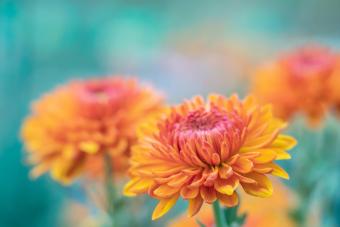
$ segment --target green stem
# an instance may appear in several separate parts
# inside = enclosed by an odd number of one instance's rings
[[[107,202],[107,210],[110,217],[111,224],[110,226],[114,227],[115,225],[115,216],[114,207],[115,195],[114,178],[112,168],[113,170],[113,164],[111,158],[108,154],[105,154],[104,156],[105,176],[105,186]]]
[[[213,208],[215,220],[215,226],[218,227],[228,227],[222,210],[218,201],[215,201],[213,204]]]

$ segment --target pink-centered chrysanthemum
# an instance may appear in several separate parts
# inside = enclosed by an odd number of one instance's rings
[[[329,109],[333,107],[336,100],[340,100],[340,92],[338,92],[338,83],[340,80],[340,59],[339,54],[327,48],[314,46],[308,46],[288,53],[269,63],[258,68],[253,79],[252,87],[252,91],[262,103],[271,103],[275,114],[281,118],[288,119],[299,113],[305,115],[312,125],[319,123]]]
[[[212,203],[217,200],[224,205],[230,207],[238,205],[238,197],[237,188],[242,187],[246,193],[256,196],[263,197],[270,196],[273,192],[271,181],[267,176],[269,174],[288,179],[288,175],[281,167],[276,164],[274,160],[289,159],[290,155],[286,151],[292,148],[297,142],[291,137],[280,133],[286,127],[286,123],[273,116],[270,105],[260,106],[251,96],[241,101],[236,95],[229,98],[218,95],[211,95],[206,103],[201,97],[196,97],[177,106],[170,108],[162,118],[148,123],[141,128],[139,136],[139,142],[132,148],[131,165],[129,173],[132,179],[125,187],[124,193],[128,196],[133,196],[141,194],[147,194],[159,201],[151,218],[156,219],[167,213],[176,202],[179,197],[189,201],[188,213],[191,217],[199,211],[203,203]]]
[[[131,145],[136,141],[136,129],[143,120],[156,114],[162,109],[162,97],[149,87],[139,85],[136,80],[117,77],[107,77],[95,79],[73,81],[45,95],[34,104],[31,115],[25,120],[22,130],[22,138],[28,153],[28,161],[35,166],[31,173],[35,177],[49,171],[54,179],[65,184],[70,183],[75,178],[82,174],[97,176],[103,172],[103,160],[106,155],[112,159],[114,174],[121,174],[127,171]]]

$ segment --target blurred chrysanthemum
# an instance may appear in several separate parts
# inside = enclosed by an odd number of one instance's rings
[[[22,137],[29,155],[28,161],[32,164],[36,165],[31,174],[35,177],[50,170],[53,178],[65,184],[69,183],[76,177],[82,173],[97,175],[102,172],[103,164],[103,154],[107,154],[112,158],[115,173],[118,174],[127,171],[129,154],[131,145],[136,141],[136,128],[142,120],[159,112],[162,107],[162,98],[149,87],[139,86],[136,80],[116,77],[109,77],[105,78],[75,81],[60,87],[44,96],[33,105],[32,114],[25,120],[22,130]]]
[[[255,75],[253,85],[253,91],[260,101],[272,103],[276,115],[285,119],[290,119],[295,113],[302,113],[307,116],[311,124],[318,123],[332,103],[331,81],[338,67],[339,59],[338,55],[325,48],[312,46],[296,50],[296,51],[283,56],[278,60],[259,68]]]
[[[297,202],[294,193],[278,181],[274,181],[275,192],[272,197],[265,200],[262,200],[258,198],[252,197],[244,193],[242,194],[244,203],[241,204],[239,213],[241,214],[246,213],[247,217],[244,224],[241,226],[248,227],[263,227],[267,226],[284,227],[292,227],[296,226],[296,225],[290,216],[291,211],[296,207]],[[169,227],[197,227],[201,226],[196,222],[198,220],[202,223],[207,227],[211,227],[215,226],[214,214],[213,214],[212,210],[207,207],[203,207],[199,214],[197,216],[197,220],[193,218],[182,216],[176,219],[169,224]]]
[[[206,104],[201,97],[197,97],[178,106],[172,107],[163,118],[145,125],[141,129],[139,141],[132,149],[130,173],[132,179],[125,187],[125,194],[129,196],[146,193],[160,201],[153,212],[153,219],[157,219],[166,213],[176,202],[179,196],[189,201],[189,216],[195,215],[200,209],[204,201],[210,204],[217,200],[226,206],[231,207],[238,204],[238,195],[235,190],[240,184],[247,193],[255,196],[264,197],[270,196],[273,191],[272,185],[266,174],[271,174],[284,178],[288,178],[288,174],[273,161],[281,159],[289,159],[290,155],[286,151],[294,146],[296,142],[292,137],[280,134],[281,130],[285,128],[286,123],[277,118],[273,117],[270,105],[260,106],[251,96],[242,101],[235,96],[228,98],[218,95],[210,95]]]

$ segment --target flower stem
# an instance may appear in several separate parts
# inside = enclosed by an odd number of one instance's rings
[[[112,168],[113,170],[113,164],[111,158],[108,154],[105,154],[104,156],[105,176],[105,182],[104,180],[106,193],[107,203],[107,211],[109,215],[110,219],[110,226],[113,227],[115,226],[115,216],[114,207],[115,195],[114,178]]]
[[[215,220],[215,226],[218,227],[228,227],[226,222],[225,217],[218,201],[215,201],[213,204],[213,208]]]

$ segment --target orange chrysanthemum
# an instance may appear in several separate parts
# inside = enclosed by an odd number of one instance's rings
[[[242,203],[240,209],[239,213],[246,213],[247,217],[244,224],[241,226],[248,227],[262,227],[266,226],[285,227],[292,227],[297,226],[291,218],[289,214],[296,206],[296,200],[295,196],[292,191],[291,191],[281,183],[277,181],[274,181],[275,192],[272,197],[265,200],[262,200],[258,198],[252,197],[244,193],[242,194],[244,203]],[[197,215],[197,219],[207,227],[211,227],[215,226],[215,222],[214,217],[212,210],[208,207],[204,207],[201,212]],[[184,216],[182,216],[175,220],[170,223],[169,227],[198,227],[201,226],[197,223],[196,218],[191,218]]]
[[[325,48],[317,47],[306,47],[286,55],[274,62],[259,68],[256,73],[253,84],[253,91],[260,101],[273,104],[275,114],[280,117],[287,119],[291,118],[295,113],[304,113],[308,118],[311,124],[317,124],[333,102],[332,81],[334,77],[339,78],[339,55],[336,54]]]
[[[162,107],[161,97],[150,88],[139,86],[134,79],[126,79],[114,77],[107,78],[75,81],[61,87],[43,97],[34,104],[31,116],[25,120],[22,130],[22,136],[29,155],[29,162],[37,166],[32,171],[32,176],[38,176],[45,172],[50,171],[53,178],[65,184],[69,183],[83,172],[90,174],[97,174],[102,172],[103,164],[103,154],[106,153],[112,157],[115,173],[125,172],[128,167],[128,158],[131,146],[136,140],[135,130],[143,119],[159,112]]]
[[[153,219],[157,219],[166,213],[175,203],[179,196],[189,201],[189,215],[193,216],[197,213],[204,202],[211,204],[218,199],[223,205],[231,207],[238,204],[238,195],[235,190],[240,184],[247,193],[255,196],[264,197],[270,196],[273,191],[271,183],[266,174],[276,175],[288,179],[288,174],[273,161],[281,159],[289,159],[290,155],[286,151],[294,146],[296,142],[292,137],[280,134],[281,130],[285,128],[286,123],[277,118],[273,117],[270,106],[259,106],[253,98],[249,97],[242,101],[233,95],[230,99],[217,95],[211,95],[205,105],[203,98],[198,97],[170,109],[164,118],[146,125],[141,130],[139,142],[132,150],[130,174],[132,178],[125,188],[125,194],[132,196],[139,194],[147,193],[152,197],[160,200],[153,214]]]

